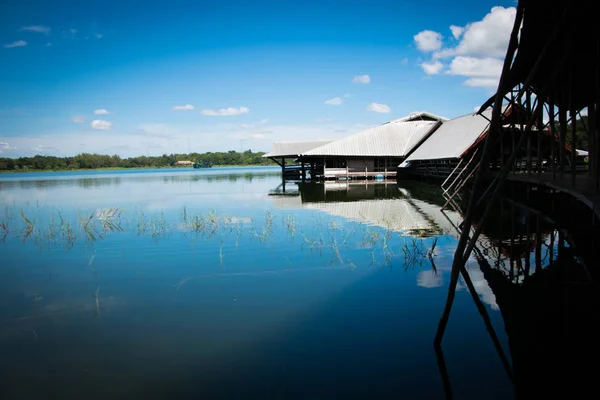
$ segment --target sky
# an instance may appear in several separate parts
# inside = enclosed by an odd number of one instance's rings
[[[53,1],[7,0],[0,1],[0,157],[43,155],[70,156],[84,152],[130,156],[233,150],[269,151],[273,142],[298,140],[337,139],[418,111],[426,111],[448,118],[471,113],[495,92],[516,10],[515,0],[447,1],[436,0],[358,1],[206,1],[57,0]]]

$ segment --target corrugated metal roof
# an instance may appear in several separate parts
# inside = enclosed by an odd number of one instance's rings
[[[439,122],[437,121],[393,121],[388,123],[372,128],[328,144],[302,153],[305,156],[354,156],[373,157],[384,156],[397,157],[404,156],[410,152],[414,146],[420,142]]]
[[[328,144],[332,142],[331,140],[319,140],[317,141],[308,141],[286,142],[277,142],[272,144],[272,151],[262,156],[265,157],[281,157],[285,156],[290,157],[296,157],[300,155],[309,150]]]
[[[396,122],[409,121],[427,120],[428,119],[432,120],[436,120],[444,122],[449,120],[448,118],[442,117],[428,112],[418,111],[396,120],[395,119]]]
[[[423,143],[405,160],[405,163],[416,160],[427,160],[453,158],[458,158],[488,129],[489,121],[481,115],[477,114],[469,114],[445,122]],[[491,118],[491,109],[482,112],[487,118]]]

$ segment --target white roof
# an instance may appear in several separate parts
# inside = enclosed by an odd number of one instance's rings
[[[396,120],[358,133],[345,138],[305,152],[301,155],[308,156],[361,156],[365,157],[382,156],[401,157],[409,153],[439,122],[437,121],[402,121]]]
[[[445,122],[423,143],[405,160],[405,163],[416,160],[424,160],[454,158],[460,158],[462,154],[478,140],[478,138],[488,130],[489,122],[488,120],[491,116],[491,108],[483,112],[487,119],[483,116],[478,114],[471,114],[459,117]]]
[[[576,155],[581,156],[588,156],[589,154],[589,152],[584,150],[578,149],[576,149]]]
[[[396,120],[395,121],[399,122],[404,121],[408,121],[429,120],[436,120],[441,121],[443,122],[448,120],[448,118],[442,117],[428,112],[418,111],[410,114],[406,116]]]
[[[282,142],[272,143],[272,151],[268,153],[263,155],[262,157],[280,157],[285,156],[292,157],[296,157],[307,151],[327,144],[333,142],[330,140],[318,140],[314,141],[302,141]]]

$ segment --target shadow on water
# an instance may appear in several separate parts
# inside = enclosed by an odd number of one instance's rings
[[[504,322],[511,362],[496,343],[495,334],[488,329],[507,374],[514,383],[516,399],[548,398],[563,392],[571,398],[593,398],[598,391],[596,380],[600,368],[596,365],[600,354],[600,295],[597,266],[599,237],[598,222],[589,208],[563,193],[511,183],[506,189],[504,196],[474,249],[474,256],[486,281],[493,292]],[[442,347],[435,345],[441,375],[447,397],[452,398],[451,379],[445,364]],[[477,306],[486,325],[488,318],[484,307]],[[460,205],[453,203],[454,208],[460,210]],[[468,273],[462,269],[463,276]]]

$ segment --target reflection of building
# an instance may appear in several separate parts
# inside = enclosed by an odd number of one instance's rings
[[[378,182],[348,181],[344,182],[298,183],[298,196],[272,196],[275,207],[284,208],[302,208],[318,210],[350,220],[362,222],[368,225],[377,226],[410,235],[422,237],[452,233],[452,225],[440,210],[438,206],[413,198],[407,189],[399,188],[396,182]],[[460,216],[453,211],[445,212],[455,223],[459,220]]]

